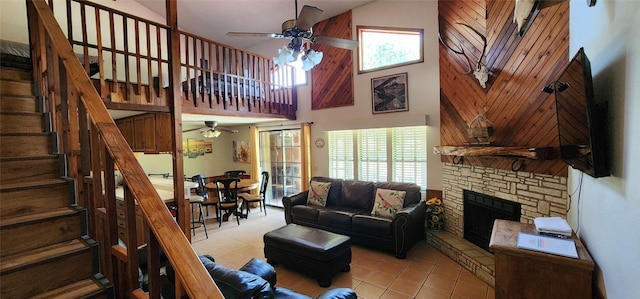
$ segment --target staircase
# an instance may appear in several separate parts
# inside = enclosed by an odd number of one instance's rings
[[[49,114],[43,112],[43,102],[35,94],[30,72],[9,68],[0,68],[0,298],[113,298],[113,285],[100,274],[98,244],[87,236],[87,223],[85,210],[75,205],[75,181],[65,176],[65,163],[63,155],[57,154],[57,136],[51,129]]]

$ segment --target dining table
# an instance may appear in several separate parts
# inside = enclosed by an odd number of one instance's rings
[[[259,181],[256,179],[247,178],[243,178],[238,182],[237,187],[239,193],[248,192],[252,190],[257,189],[259,185]],[[216,184],[213,182],[211,182],[206,184],[206,188],[211,191],[214,191],[216,188]],[[220,184],[221,191],[224,190],[224,185]]]
[[[237,193],[245,193],[258,188],[259,186],[259,182],[257,179],[247,178],[242,178],[237,184]],[[217,198],[216,185],[213,181],[205,185],[209,193],[210,199]],[[226,214],[222,216],[225,221],[229,218],[229,214]],[[224,190],[224,185],[220,184],[220,191],[223,192]],[[240,203],[241,207],[240,209],[241,211],[244,207],[241,206],[245,203]],[[241,218],[246,218],[246,215],[241,214]],[[218,176],[215,178],[224,178],[224,176]]]

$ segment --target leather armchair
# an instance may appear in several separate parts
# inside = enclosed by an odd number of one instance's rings
[[[215,263],[215,259],[211,256],[205,255],[199,258],[215,282],[225,298],[271,298],[286,299],[290,298],[309,299],[313,298],[282,287],[276,287],[276,273],[274,268],[266,262],[256,258],[253,258],[238,270],[230,269]],[[352,290],[347,288],[336,288],[327,291],[320,295],[317,299],[357,299],[356,293]],[[163,284],[162,295],[164,299],[175,298],[175,288],[173,284],[175,280],[175,273],[169,264],[167,267],[167,276]]]

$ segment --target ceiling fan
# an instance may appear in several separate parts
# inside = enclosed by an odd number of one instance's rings
[[[238,133],[238,130],[228,128],[224,127],[219,127],[217,121],[205,121],[205,127],[197,128],[193,129],[183,130],[183,133],[199,130],[203,137],[208,138],[213,138],[217,137],[222,133],[220,132],[234,133]]]
[[[316,35],[313,34],[312,26],[316,24],[324,13],[324,11],[314,6],[304,5],[296,19],[288,20],[282,23],[282,33],[260,33],[238,32],[228,32],[227,36],[248,37],[261,37],[282,38],[290,40],[289,44],[278,51],[280,57],[274,57],[274,61],[279,65],[295,61],[294,55],[302,54],[303,69],[308,70],[319,63],[322,59],[322,53],[315,51],[310,48],[310,44],[313,43],[351,50],[356,50],[359,41],[346,39]],[[298,9],[297,0],[295,2],[295,10],[297,15]]]

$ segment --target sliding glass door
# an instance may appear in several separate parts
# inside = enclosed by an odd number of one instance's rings
[[[280,130],[263,131],[259,133],[260,147],[260,168],[264,171],[269,171],[270,174],[269,189],[266,195],[266,204],[274,206],[282,206],[282,197],[286,195],[292,195],[301,192],[301,159],[302,155],[300,138],[301,134],[300,129],[284,129]]]

